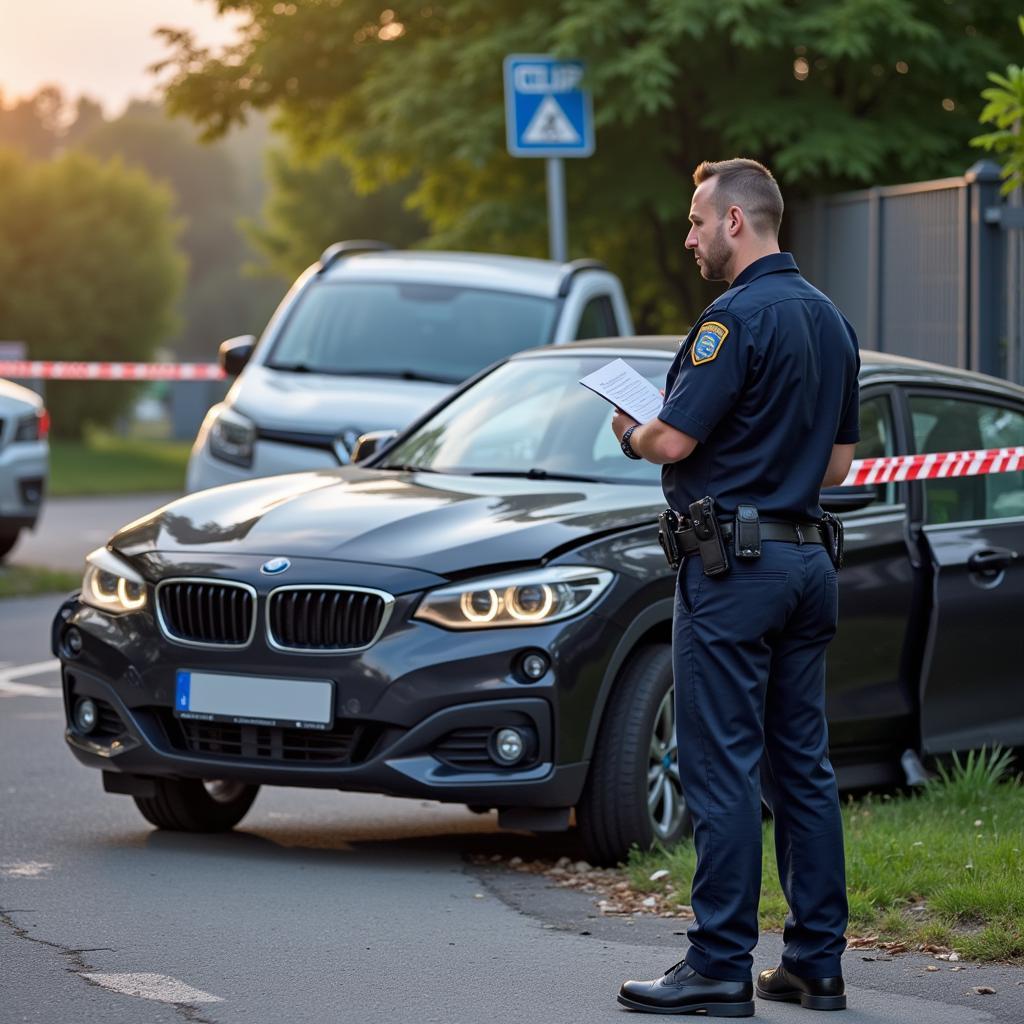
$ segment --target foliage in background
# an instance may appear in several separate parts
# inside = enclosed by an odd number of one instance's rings
[[[967,144],[981,106],[976,90],[986,70],[1009,60],[1019,0],[792,0],[718,0],[455,0],[383,7],[375,0],[216,0],[219,8],[249,14],[248,26],[224,53],[202,48],[187,31],[167,30],[170,108],[192,117],[213,137],[257,109],[275,109],[292,142],[308,155],[339,154],[353,170],[360,190],[414,179],[410,202],[429,221],[432,245],[546,255],[543,161],[511,158],[505,153],[501,63],[508,52],[546,52],[588,59],[597,121],[597,153],[592,159],[567,162],[571,253],[602,257],[624,278],[640,329],[680,328],[682,315],[698,312],[710,295],[683,249],[693,168],[701,159],[746,154],[764,159],[777,171],[789,200],[821,190],[961,173],[971,161]]]
[[[257,215],[265,193],[264,154],[270,135],[266,117],[258,117],[213,145],[200,143],[188,122],[171,120],[159,104],[133,101],[119,117],[107,119],[99,105],[84,97],[72,104],[56,86],[47,86],[32,96],[5,107],[0,100],[0,147],[7,145],[39,160],[72,150],[82,150],[104,158],[119,156],[127,166],[138,167],[168,187],[173,197],[173,214],[181,226],[179,242],[188,260],[189,273],[178,309],[178,330],[160,341],[184,359],[212,360],[219,342],[234,334],[259,333],[286,287],[286,279],[258,280],[244,270],[255,254],[241,230],[239,220]]]
[[[247,234],[271,270],[290,280],[310,265],[330,243],[345,239],[380,239],[402,249],[426,238],[427,227],[422,218],[404,205],[411,188],[406,181],[390,184],[366,196],[357,195],[353,185],[351,172],[338,156],[330,154],[308,159],[289,148],[269,151],[267,161],[269,189],[261,221],[251,220],[245,224]]]
[[[993,125],[997,130],[971,139],[971,144],[985,149],[1003,159],[1002,174],[1004,181],[1001,192],[1005,195],[1024,185],[1024,69],[1016,64],[1010,64],[1003,74],[989,72],[988,79],[995,84],[980,93],[987,102],[979,118],[982,123]],[[1017,19],[1020,30],[1024,36],[1024,14]]]
[[[127,168],[118,159],[105,162],[76,152],[45,162],[32,162],[14,151],[0,152],[0,338],[28,341],[31,358],[146,360],[175,326],[174,308],[184,278],[185,264],[176,246],[170,194],[141,171]],[[134,389],[127,384],[93,382],[87,388],[73,382],[50,382],[46,396],[57,436],[78,436],[86,422],[110,423],[130,404]]]
[[[1024,784],[1010,773],[1011,755],[998,747],[973,753],[940,769],[940,777],[912,797],[851,799],[843,808],[851,937],[872,937],[879,942],[901,942],[910,948],[927,944],[956,950],[961,959],[984,960],[1024,959]],[[633,854],[627,872],[635,890],[652,891],[672,883],[676,903],[689,904],[695,856],[691,842],[670,850]],[[778,880],[772,825],[765,825],[760,920],[763,928],[781,928],[788,908]],[[652,883],[651,875],[665,867],[670,875]]]
[[[174,196],[174,213],[182,225],[180,241],[189,263],[189,274],[181,305],[181,331],[163,342],[183,358],[207,361],[215,358],[217,346],[223,339],[245,333],[259,333],[286,287],[284,280],[275,281],[276,288],[243,273],[243,267],[254,256],[238,223],[242,218],[256,213],[262,200],[262,172],[257,182],[244,172],[253,162],[260,170],[269,131],[247,129],[256,145],[239,146],[247,142],[237,130],[217,145],[201,145],[187,123],[170,119],[159,105],[133,101],[121,117],[100,122],[78,135],[75,146],[103,157],[118,156],[127,164],[143,168],[154,178],[165,183]]]

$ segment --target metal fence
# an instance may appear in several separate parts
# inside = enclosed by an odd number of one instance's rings
[[[915,357],[1023,381],[1020,299],[1024,286],[1024,269],[1018,255],[1024,211],[999,199],[999,166],[990,161],[979,161],[962,177],[837,194],[798,204],[788,216],[790,246],[804,274],[832,298],[853,324],[863,348]]]

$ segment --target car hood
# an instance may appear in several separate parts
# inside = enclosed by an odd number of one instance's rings
[[[244,372],[232,393],[231,400],[233,407],[253,420],[260,428],[338,436],[351,429],[357,434],[372,430],[402,428],[433,405],[453,389],[454,385],[389,378],[298,373],[271,369],[252,363]]]
[[[207,555],[233,555],[307,557],[416,568],[447,577],[501,564],[538,562],[551,552],[611,532],[655,521],[661,497],[657,485],[613,485],[377,470],[352,466],[254,480],[211,489],[182,498],[123,528],[112,539],[109,546],[130,558],[157,551],[193,566]]]

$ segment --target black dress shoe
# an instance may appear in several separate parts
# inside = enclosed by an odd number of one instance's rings
[[[794,974],[780,966],[775,969],[761,972],[758,978],[756,989],[758,997],[769,1000],[792,1002],[799,1002],[802,1007],[819,1010],[841,1010],[847,1007],[844,982],[841,976],[826,978],[804,978]]]
[[[662,977],[651,981],[626,980],[622,985],[618,997],[619,1003],[633,1010],[662,1014],[699,1014],[722,1017],[753,1017],[755,1008],[751,981],[726,981],[705,977],[697,972],[685,962],[681,961],[668,970]]]

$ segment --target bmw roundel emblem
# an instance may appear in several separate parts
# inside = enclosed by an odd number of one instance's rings
[[[277,575],[283,573],[290,567],[291,563],[287,558],[279,557],[267,561],[260,566],[260,573],[267,575]]]

